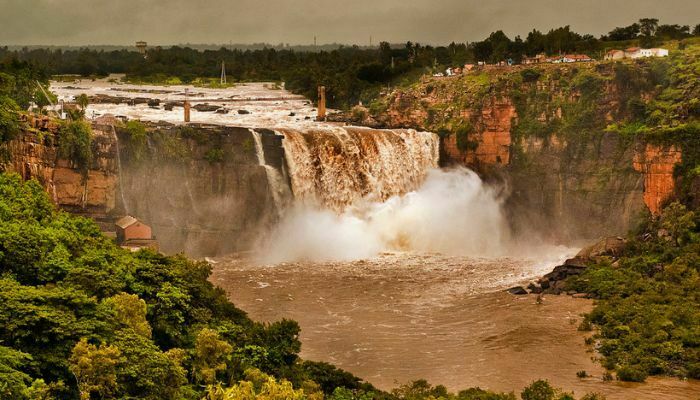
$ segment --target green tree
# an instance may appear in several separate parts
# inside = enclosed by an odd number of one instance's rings
[[[208,328],[204,328],[198,334],[195,344],[193,360],[193,368],[196,379],[207,384],[212,384],[216,382],[216,377],[217,373],[225,370],[230,359],[233,348],[228,342],[221,340],[217,332]]]
[[[116,372],[120,359],[121,353],[117,347],[105,345],[99,346],[89,344],[84,337],[75,346],[69,359],[70,365],[70,370],[73,374],[77,382],[81,400],[90,400],[92,393],[97,393],[102,398],[109,398],[117,391],[117,376]]]
[[[285,380],[278,381],[273,377],[256,370],[250,369],[245,372],[246,379],[228,388],[225,389],[220,386],[215,386],[210,388],[207,394],[206,400],[316,400],[322,400],[323,397],[310,397],[301,389],[295,390],[291,383]]]
[[[61,157],[63,157],[74,162],[77,167],[86,175],[93,157],[92,150],[92,129],[89,123],[81,121],[72,121],[64,123],[61,127],[59,135],[59,148]]]
[[[659,20],[656,18],[643,18],[639,20],[640,34],[643,36],[650,37],[655,36],[658,25]]]
[[[545,380],[537,380],[524,389],[521,393],[522,400],[554,400],[556,392],[554,388]]]
[[[660,219],[661,224],[661,228],[667,231],[673,241],[677,245],[683,245],[692,239],[692,236],[696,236],[693,232],[696,227],[696,217],[694,211],[688,211],[686,207],[678,202],[674,202],[664,209]]]
[[[134,294],[121,293],[104,300],[105,305],[109,307],[114,312],[115,318],[115,322],[121,325],[133,329],[136,333],[145,337],[151,337],[151,328],[146,318],[147,308],[146,302]]]
[[[88,97],[84,92],[76,97],[76,102],[80,107],[84,112],[85,110],[89,104],[89,99]]]

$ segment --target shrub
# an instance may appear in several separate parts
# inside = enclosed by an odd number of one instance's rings
[[[125,128],[128,135],[128,152],[131,158],[136,161],[140,161],[145,158],[147,147],[147,141],[148,139],[145,125],[139,121],[135,120],[131,120],[126,123]]]
[[[540,78],[541,74],[541,73],[535,69],[529,68],[521,71],[521,75],[524,83],[529,83],[535,82]]]
[[[537,380],[524,389],[521,393],[522,400],[553,400],[556,393],[555,389],[545,380]]]
[[[644,382],[647,376],[646,372],[639,367],[633,366],[623,366],[617,369],[617,373],[618,379],[622,381],[633,382]]]
[[[466,122],[456,128],[455,132],[457,148],[462,151],[475,151],[478,147],[478,142],[469,140],[469,135],[473,132],[473,128],[470,122]]]
[[[204,157],[208,162],[212,164],[219,163],[223,162],[225,158],[225,153],[223,149],[211,149],[206,152]]]
[[[92,159],[92,130],[90,124],[84,121],[81,120],[64,123],[59,131],[59,150],[61,157],[69,159],[86,175]]]

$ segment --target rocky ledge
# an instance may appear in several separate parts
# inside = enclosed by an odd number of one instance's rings
[[[575,257],[568,259],[561,265],[557,266],[550,272],[535,282],[531,282],[527,287],[515,286],[506,291],[514,295],[539,294],[553,294],[558,295],[564,293],[577,297],[588,298],[588,294],[571,291],[566,291],[566,280],[570,277],[580,275],[587,269],[588,265],[600,261],[605,258],[610,260],[614,263],[621,255],[626,243],[626,239],[619,237],[608,237],[596,243],[581,250]]]

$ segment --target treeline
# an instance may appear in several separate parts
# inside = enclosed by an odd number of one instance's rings
[[[424,72],[481,61],[492,63],[508,60],[518,63],[525,57],[543,52],[548,54],[578,52],[587,52],[592,57],[600,57],[607,47],[628,45],[633,42],[649,45],[669,39],[680,39],[700,34],[700,26],[659,25],[658,20],[648,18],[626,27],[618,27],[600,38],[574,32],[567,25],[544,33],[534,29],[524,40],[518,36],[512,39],[499,29],[484,40],[470,43],[452,43],[447,46],[432,46],[409,42],[404,45],[391,45],[384,41],[376,48],[353,46],[315,52],[276,47],[251,50],[221,48],[201,51],[187,47],[151,48],[145,58],[137,52],[124,50],[108,51],[84,49],[72,50],[27,48],[13,51],[6,47],[0,49],[0,59],[15,59],[29,62],[51,74],[79,74],[83,76],[104,76],[110,73],[122,73],[134,81],[159,83],[172,82],[190,83],[198,78],[215,78],[220,75],[221,63],[225,61],[229,78],[235,81],[284,81],[288,89],[312,99],[316,97],[317,86],[324,85],[328,88],[328,97],[331,107],[349,108],[359,101],[368,102],[377,97],[382,87],[399,84],[403,80],[413,81]]]

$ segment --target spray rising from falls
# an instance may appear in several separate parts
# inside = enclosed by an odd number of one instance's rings
[[[331,210],[299,205],[288,213],[275,230],[264,251],[263,262],[272,263],[291,261],[351,260],[372,257],[383,251],[404,251],[435,252],[452,255],[489,256],[503,255],[507,234],[506,224],[501,209],[501,200],[496,190],[485,185],[475,173],[467,169],[443,170],[435,169],[428,171],[426,180],[420,188],[403,196],[394,196],[382,202],[361,200],[348,207],[340,214]]]

